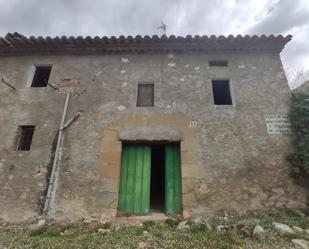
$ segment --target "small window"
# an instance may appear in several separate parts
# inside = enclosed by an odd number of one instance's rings
[[[137,101],[137,107],[143,107],[154,106],[154,84],[152,83],[140,83],[138,84]]]
[[[19,126],[18,133],[18,139],[17,150],[20,151],[29,151],[31,146],[33,134],[34,132],[35,126],[30,126],[26,125],[28,126]]]
[[[209,66],[212,67],[226,67],[228,66],[228,62],[224,60],[213,60],[209,61]]]
[[[217,105],[232,105],[231,93],[230,92],[229,80],[213,80],[212,83],[213,94],[214,100],[214,104]]]
[[[31,86],[32,87],[46,87],[48,83],[49,78],[52,66],[36,66],[35,69],[35,71]]]

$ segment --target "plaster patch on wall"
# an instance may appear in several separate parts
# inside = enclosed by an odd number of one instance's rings
[[[175,58],[174,57],[174,55],[172,54],[168,54],[168,58],[171,59]]]
[[[189,64],[187,64],[186,63],[185,68],[187,68],[191,65]]]
[[[180,81],[183,82],[185,81],[185,78],[181,78]]]
[[[64,88],[60,88],[58,92],[59,94],[64,95],[66,94],[66,89]]]
[[[243,69],[245,68],[245,65],[241,64],[242,65],[238,65],[238,68]]]
[[[62,86],[66,87],[71,86],[78,84],[80,84],[80,78],[68,77],[64,77],[66,78],[62,79]]]
[[[123,69],[119,72],[122,74],[126,73],[126,70]]]
[[[126,110],[126,107],[122,105],[118,105],[120,106],[117,106],[117,108],[119,111],[123,111]]]
[[[122,86],[125,87],[127,87],[128,83],[129,82],[123,82]]]
[[[197,71],[201,68],[198,66],[193,69],[196,71]]]
[[[96,71],[94,75],[97,77],[102,74],[102,71],[98,71],[97,73]]]
[[[86,126],[86,130],[90,129],[95,123],[95,120],[91,120],[89,124]]]
[[[122,63],[128,63],[129,61],[129,59],[124,57],[122,57],[121,60]]]
[[[169,62],[171,63],[168,63],[169,68],[170,67],[173,67],[177,64],[173,62]]]

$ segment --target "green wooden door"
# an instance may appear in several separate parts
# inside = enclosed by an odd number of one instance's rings
[[[123,146],[121,167],[120,182],[119,205],[119,210],[123,212],[130,213],[149,213],[150,197],[150,183],[151,161],[151,147],[146,145],[124,144]]]
[[[180,213],[182,208],[181,202],[181,180],[180,149],[180,145],[176,144],[165,145],[165,212],[168,214],[175,214]]]

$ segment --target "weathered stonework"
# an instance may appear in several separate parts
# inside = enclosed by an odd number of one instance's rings
[[[15,91],[4,85],[0,85],[0,139],[0,222],[28,222],[38,217],[46,188],[46,176],[50,169],[53,143],[59,127],[65,99],[65,93],[69,86],[72,92],[67,115],[67,120],[80,111],[80,117],[64,130],[64,142],[55,198],[49,214],[51,218],[58,220],[73,221],[84,218],[98,218],[102,216],[115,216],[117,211],[121,153],[121,140],[133,139],[137,134],[141,140],[161,140],[165,137],[169,140],[181,141],[181,157],[183,210],[185,215],[210,214],[223,210],[241,212],[252,210],[267,210],[275,208],[305,208],[307,203],[307,190],[294,183],[290,175],[290,165],[285,159],[292,148],[291,135],[268,135],[263,115],[276,114],[287,114],[290,107],[291,95],[278,53],[238,53],[234,52],[224,53],[220,52],[203,52],[161,53],[93,55],[46,55],[8,56],[0,58],[0,72],[2,77],[15,87]],[[26,86],[31,68],[35,64],[53,65],[49,82],[60,90],[49,88],[33,88]],[[233,106],[214,106],[213,101],[211,79],[230,79]],[[136,107],[137,81],[153,81],[155,85],[155,107]],[[18,125],[36,125],[31,151],[15,151],[16,135]],[[228,67],[208,67],[208,60],[221,60],[229,61]],[[152,128],[154,133],[148,134]]]

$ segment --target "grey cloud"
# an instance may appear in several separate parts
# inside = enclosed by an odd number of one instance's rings
[[[287,45],[282,54],[283,63],[284,63],[286,69],[290,71],[297,71],[301,69],[303,69],[308,72],[306,75],[308,75],[309,77],[309,48],[308,44],[309,34],[309,22],[308,24],[301,27],[297,29],[297,30],[294,34],[293,41],[288,44]]]
[[[309,6],[304,3],[304,1],[298,0],[290,1],[292,0],[280,0],[270,13],[266,17],[260,21],[250,29],[249,28],[248,33],[253,34],[280,34],[285,33],[295,26],[300,26],[308,23],[309,19]]]
[[[146,0],[126,0],[122,1],[108,0],[93,0],[89,1],[81,0],[72,0],[68,1],[60,0],[49,1],[45,0],[11,0],[9,1],[0,1],[0,36],[4,36],[8,32],[19,32],[27,36],[33,35],[38,36],[59,36],[63,35],[70,36],[86,35],[95,36],[145,35],[162,34],[157,28],[162,21],[168,25],[167,34],[181,35],[183,36],[189,34],[214,35],[243,34],[277,34],[281,33],[285,34],[291,32],[295,37],[284,52],[283,57],[285,61],[292,61],[296,65],[303,62],[309,55],[307,43],[309,34],[308,26],[309,22],[309,5],[308,0],[271,0],[267,1],[261,0]],[[249,23],[254,26],[248,28]],[[301,36],[297,32],[302,32]],[[259,6],[262,2],[263,6]]]
[[[309,48],[308,44],[309,34],[309,3],[305,0],[280,0],[265,17],[261,19],[245,33],[252,34],[293,34],[293,39],[285,48],[281,56],[285,67],[288,73],[297,71],[301,69],[305,71],[309,71],[308,63],[309,57]],[[293,76],[289,78],[292,83],[293,80]]]
[[[23,1],[12,0],[9,10],[0,13],[0,31],[2,34],[15,31],[30,35],[101,35],[99,36],[150,34],[160,33],[157,27],[163,20],[168,26],[168,33],[177,35],[196,34],[221,34],[226,32],[231,20],[235,18],[233,15],[234,11],[242,6],[242,3],[237,3],[232,11],[223,1],[211,0],[204,1],[202,0],[168,0],[154,1],[132,0],[122,1],[104,0],[106,1],[93,0],[88,2],[80,0],[64,1],[60,0],[48,1],[31,0]]]

